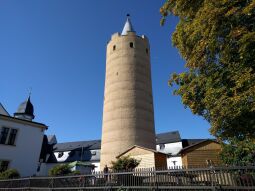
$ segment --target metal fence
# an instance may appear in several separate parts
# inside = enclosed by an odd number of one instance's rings
[[[110,173],[97,172],[89,174],[74,176],[48,177],[33,177],[0,181],[0,190],[81,190],[138,190],[209,190],[255,190],[255,166],[236,166],[234,167],[217,167],[195,168],[175,168],[158,170],[152,169],[137,169],[133,171],[119,172],[108,172]]]

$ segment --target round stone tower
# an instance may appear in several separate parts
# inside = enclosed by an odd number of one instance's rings
[[[103,169],[105,165],[111,166],[111,161],[115,161],[117,156],[131,147],[135,145],[156,150],[155,137],[154,116],[150,61],[150,48],[148,39],[144,35],[140,36],[137,36],[128,17],[122,32],[121,34],[117,33],[113,34],[107,45],[106,62],[106,70],[103,114],[102,135],[100,168]]]

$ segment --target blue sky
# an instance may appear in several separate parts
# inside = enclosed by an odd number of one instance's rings
[[[11,114],[15,112],[19,104],[27,98],[30,86],[33,89],[31,98],[35,111],[35,121],[44,123],[49,126],[46,134],[56,134],[59,142],[97,139],[101,138],[105,67],[106,43],[114,32],[121,32],[124,25],[127,13],[131,14],[132,23],[138,35],[145,34],[150,39],[155,122],[156,133],[178,130],[183,138],[207,138],[211,136],[208,131],[209,125],[202,117],[193,115],[189,109],[185,109],[179,97],[172,94],[173,89],[169,87],[167,83],[171,73],[185,71],[184,63],[177,49],[172,46],[171,35],[179,19],[173,17],[169,18],[164,27],[159,26],[160,18],[159,9],[165,0],[150,1],[146,0],[131,0],[127,1],[121,0],[109,0],[105,1],[93,0],[0,0],[0,71],[1,75],[0,86],[0,101]]]

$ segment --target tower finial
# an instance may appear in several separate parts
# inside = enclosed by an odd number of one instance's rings
[[[28,94],[30,98],[32,91],[32,87],[29,87],[28,92],[30,94]]]
[[[131,23],[130,14],[127,14],[127,19],[123,29],[121,35],[127,35],[129,31],[130,32],[135,32]]]
[[[28,101],[30,101],[30,99],[32,92],[32,87],[29,87],[28,92],[27,102]]]

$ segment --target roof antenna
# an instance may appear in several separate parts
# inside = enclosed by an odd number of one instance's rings
[[[30,98],[32,91],[32,87],[29,87],[28,91],[29,95],[29,99]]]

